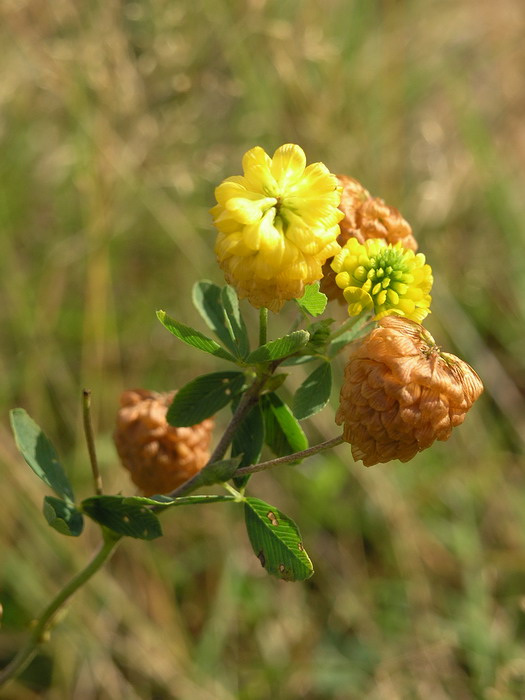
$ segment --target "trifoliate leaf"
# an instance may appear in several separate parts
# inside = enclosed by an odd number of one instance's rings
[[[254,552],[268,573],[286,581],[302,581],[310,577],[313,573],[313,565],[308,555],[304,549],[299,531],[295,522],[276,508],[256,498],[247,498],[244,506],[247,531]]]
[[[232,362],[236,362],[235,358],[215,341],[209,338],[196,329],[181,323],[170,317],[165,311],[159,310],[157,316],[166,329],[178,338],[187,344],[221,358]]]
[[[199,377],[187,384],[178,391],[167,412],[167,421],[170,425],[178,427],[192,426],[211,416],[228,404],[241,392],[244,382],[244,374],[240,372],[216,372]]]
[[[45,483],[59,496],[72,503],[74,499],[73,491],[70,483],[59,460],[56,450],[38,425],[30,417],[23,408],[15,408],[10,413],[10,419],[17,447],[27,463],[39,478]]]
[[[304,381],[295,394],[292,405],[293,413],[298,420],[302,420],[311,416],[322,410],[330,398],[332,382],[332,372],[330,363],[324,361],[320,366],[315,369]]]

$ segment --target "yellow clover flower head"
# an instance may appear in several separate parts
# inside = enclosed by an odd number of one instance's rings
[[[271,159],[261,147],[252,148],[244,155],[242,163],[244,174],[227,178],[214,190],[218,204],[210,210],[219,233],[215,248],[216,255],[228,283],[236,287],[240,297],[248,299],[255,308],[266,307],[277,313],[286,300],[301,297],[305,286],[322,278],[322,264],[340,249],[336,239],[340,232],[338,224],[344,215],[338,208],[341,197],[341,188],[336,178],[321,162],[307,166],[304,152],[298,145],[286,144],[277,149]]]
[[[335,280],[337,285],[344,290],[343,294],[349,305],[348,309],[350,316],[356,316],[365,310],[373,310],[376,321],[393,313],[420,323],[430,312],[431,297],[430,292],[433,282],[431,267],[425,263],[425,255],[401,247],[401,243],[388,244],[382,239],[371,239],[362,244],[352,237],[334,258],[331,266],[337,274]]]

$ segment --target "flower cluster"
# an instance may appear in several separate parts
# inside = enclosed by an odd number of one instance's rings
[[[351,444],[353,457],[368,466],[397,458],[405,462],[437,440],[446,440],[484,389],[474,369],[455,356],[442,351],[421,323],[430,312],[433,275],[409,225],[397,209],[372,196],[360,182],[347,175],[333,175],[321,162],[308,165],[302,148],[288,143],[277,149],[271,158],[261,147],[252,148],[242,157],[243,175],[226,178],[215,190],[217,204],[210,210],[218,233],[214,250],[227,282],[254,306],[278,312],[287,300],[301,299],[307,285],[320,281],[320,289],[331,299],[346,302],[350,317],[366,317],[377,323],[370,333],[353,344],[346,368],[335,422],[343,427],[343,439]],[[167,406],[174,396],[141,391],[123,393],[115,437],[119,456],[137,485],[146,495],[175,489],[207,463],[212,422],[209,418],[191,428],[169,426],[166,421]],[[308,351],[326,361],[331,335],[329,319],[311,324]],[[190,344],[216,351],[214,341],[202,338],[200,333],[171,321],[168,329]],[[244,323],[232,318],[229,329],[223,329],[235,344],[227,350],[238,350],[249,341],[236,338]],[[326,370],[320,366],[307,380],[302,397],[315,393],[315,381],[320,382]],[[319,393],[327,402],[331,388],[319,384]],[[211,327],[222,338],[216,325],[220,314],[213,317]],[[242,369],[250,353],[239,354]],[[301,406],[300,412],[311,416],[310,407]],[[257,363],[265,355],[256,351]]]
[[[215,249],[218,260],[228,282],[237,288],[240,297],[245,297],[257,308],[266,307],[277,313],[287,300],[300,297],[305,286],[321,278],[323,263],[340,249],[336,239],[340,232],[338,224],[344,215],[338,208],[341,197],[341,189],[335,176],[320,162],[307,166],[304,152],[299,146],[288,144],[278,148],[271,159],[261,147],[255,147],[245,154],[242,161],[244,174],[228,178],[215,189],[217,204],[211,211],[218,234]]]
[[[375,320],[390,314],[396,314],[417,321],[422,321],[429,312],[431,300],[430,293],[433,281],[431,268],[425,261],[425,256],[402,247],[400,241],[394,245],[385,243],[384,238],[370,239],[361,244],[355,238],[351,238],[333,260],[331,267],[337,274],[334,282],[342,289],[351,316],[356,316],[367,310],[373,311]]]

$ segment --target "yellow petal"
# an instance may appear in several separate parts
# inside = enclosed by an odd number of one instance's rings
[[[257,198],[251,193],[245,193],[249,196],[237,197],[233,197],[227,200],[225,207],[241,224],[251,224],[260,220],[269,208],[275,206],[276,200],[272,198],[257,196]]]
[[[247,191],[246,187],[238,182],[233,182],[229,179],[222,182],[215,190],[215,196],[218,204],[224,206],[230,198],[241,196],[251,195],[255,198],[259,198],[262,196],[258,193],[251,193]]]
[[[331,174],[324,164],[320,163],[313,163],[306,168],[300,182],[293,190],[293,194],[300,196],[313,197],[320,195],[324,197],[328,195],[335,205],[338,206],[341,200],[341,189],[338,183],[336,176]]]
[[[242,162],[245,177],[248,183],[248,187],[259,193],[272,196],[278,195],[278,189],[277,184],[270,170],[272,162],[270,158],[261,147],[255,147],[246,152],[243,157]]]
[[[349,305],[349,314],[353,316],[358,315],[364,310],[373,307],[373,302],[372,297],[361,288],[353,287],[347,287],[344,291],[344,295],[345,299]]]
[[[277,230],[273,224],[275,217],[275,209],[272,208],[258,221],[254,224],[244,228],[243,237],[246,244],[251,250],[258,251],[256,250],[272,251],[279,245],[283,235]]]
[[[306,157],[304,152],[299,146],[292,144],[285,144],[277,149],[274,154],[271,165],[271,172],[277,182],[282,189],[286,188],[295,183],[303,176],[306,164]]]

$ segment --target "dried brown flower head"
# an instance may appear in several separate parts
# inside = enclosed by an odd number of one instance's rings
[[[358,227],[356,214],[361,205],[372,196],[369,193],[360,182],[350,176],[342,175],[337,175],[338,183],[342,186],[341,201],[339,208],[345,215],[339,225],[341,233],[337,241],[342,245],[351,237],[355,235],[354,232]]]
[[[374,238],[382,238],[388,243],[394,244],[400,242],[404,248],[416,251],[418,247],[417,242],[413,236],[411,227],[396,208],[388,205],[381,198],[373,197],[363,202],[356,213],[356,227],[359,235],[354,236],[362,243],[366,240]]]
[[[483,391],[483,385],[478,375],[468,364],[455,356],[441,351],[430,334],[419,323],[397,316],[387,316],[379,321],[379,326],[361,340],[351,353],[346,368],[336,420],[339,425],[344,424],[344,439],[352,445],[352,455],[366,466],[397,459],[406,462],[437,440],[447,440],[450,436],[452,428],[462,423],[468,410]]]
[[[200,470],[207,462],[209,458],[208,448],[210,443],[213,420],[208,419],[192,427],[171,427],[166,420],[167,410],[176,392],[158,393],[141,389],[124,391],[120,398],[121,407],[118,412],[114,440],[122,464],[130,473],[133,481],[146,496],[168,492],[176,488]]]
[[[400,242],[403,247],[415,251],[418,247],[410,226],[397,209],[386,204],[381,198],[371,197],[367,190],[355,179],[344,175],[337,175],[339,182],[343,187],[341,203],[339,207],[346,216],[339,224],[341,232],[337,240],[342,247],[351,238],[356,238],[361,245],[367,240],[374,238],[384,239],[388,243],[395,244]],[[330,265],[332,258],[323,265],[323,277],[321,281],[320,290],[327,295],[329,300],[336,299],[342,303],[346,303],[342,291],[335,283],[335,274]]]

